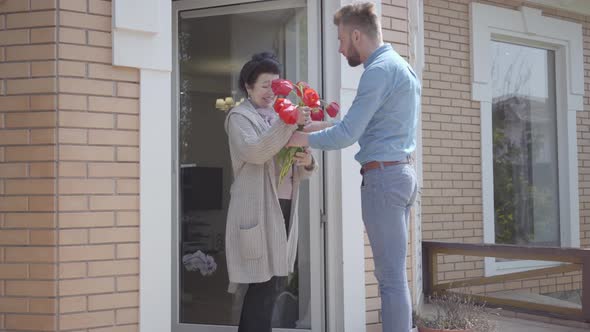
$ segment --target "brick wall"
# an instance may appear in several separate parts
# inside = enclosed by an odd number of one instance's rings
[[[423,239],[476,243],[483,243],[481,180],[480,132],[479,103],[472,102],[470,90],[469,1],[460,1],[452,2],[444,0],[428,1],[424,2],[424,23],[425,65],[423,87],[422,123],[423,145],[423,174],[422,217]],[[444,258],[440,267],[439,280],[447,280],[460,277],[483,275],[483,261],[476,258],[471,260],[449,256]]]
[[[111,2],[99,0],[8,0],[0,4],[0,292],[0,330],[136,331],[138,315],[138,126],[138,71],[111,66]],[[424,238],[468,242],[482,242],[481,186],[479,104],[470,100],[468,0],[425,0],[425,38],[426,58],[423,105],[424,167],[423,216]],[[581,242],[587,248],[590,243],[590,112],[578,112]],[[404,57],[408,58],[407,0],[383,0],[383,37]],[[367,321],[369,330],[378,330],[380,303],[370,247],[366,239]],[[443,261],[440,280],[482,275],[482,261],[450,256]],[[553,287],[557,290],[578,280],[568,275],[546,281],[524,281],[521,287]],[[588,18],[546,9],[543,14],[583,22],[585,40],[590,40]],[[495,1],[500,5],[515,8],[525,1]],[[499,289],[508,289],[518,286],[512,283]],[[584,52],[590,52],[588,41]],[[408,273],[412,267],[408,258]]]
[[[111,2],[99,0],[8,0],[0,3],[0,295],[0,331],[136,331],[138,319],[138,263],[139,125],[139,74],[137,70],[113,67],[111,47]]]
[[[481,194],[480,103],[471,101],[469,26],[469,0],[425,0],[425,47],[426,65],[424,74],[422,115],[424,156],[423,221],[423,238],[456,242],[483,243],[482,198]],[[580,192],[580,237],[582,247],[590,247],[590,169],[589,100],[587,96],[584,100],[586,110],[578,113],[578,148]],[[579,279],[576,273],[554,275],[540,280],[520,281],[498,285],[491,285],[486,288],[476,288],[477,291],[492,291],[523,288],[543,292],[579,288]],[[469,277],[483,276],[483,262],[480,258],[468,257],[445,256],[439,266],[439,280],[454,280]],[[522,0],[479,1],[480,2],[515,9],[524,4],[543,9],[543,14],[584,24],[585,54],[586,68],[589,62],[590,44],[589,18],[561,11],[540,7]],[[585,67],[587,79],[590,74]]]
[[[53,331],[56,325],[56,296],[57,292],[56,273],[56,169],[56,88],[56,45],[55,38],[56,14],[54,2],[37,0],[9,0],[0,4],[0,296],[0,331],[11,331],[17,329]]]
[[[138,322],[139,218],[139,132],[139,74],[137,70],[113,67],[111,45],[111,2],[99,0],[60,0],[59,7],[58,89],[59,93],[58,116],[58,184],[57,224],[59,231],[58,275],[59,313],[59,331],[81,330],[97,332],[116,331],[136,331]]]

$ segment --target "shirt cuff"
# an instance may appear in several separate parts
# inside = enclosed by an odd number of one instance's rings
[[[321,149],[321,147],[318,141],[319,140],[319,136],[318,133],[320,132],[314,132],[316,133],[312,133],[308,134],[308,142],[310,147],[313,148],[317,149]]]

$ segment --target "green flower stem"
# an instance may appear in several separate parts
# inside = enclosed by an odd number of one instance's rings
[[[289,148],[284,148],[280,151],[278,155],[278,159],[281,169],[279,177],[279,183],[282,183],[284,177],[288,174],[294,163],[294,157],[297,152],[302,152],[304,148],[300,147],[287,147]]]

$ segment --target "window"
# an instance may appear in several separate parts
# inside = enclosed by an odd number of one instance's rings
[[[555,97],[555,64],[554,51],[501,42],[492,41],[492,109],[493,159],[495,243],[506,244],[553,246],[560,246],[559,190],[557,134],[557,119]]]
[[[471,3],[472,37],[472,97],[481,104],[481,138],[484,239],[485,243],[573,247],[579,246],[579,218],[576,125],[576,111],[583,110],[583,75],[582,26],[578,24],[543,16],[540,10],[524,7],[518,11],[475,3]],[[486,257],[485,276],[521,271],[550,264],[550,262],[498,260]]]

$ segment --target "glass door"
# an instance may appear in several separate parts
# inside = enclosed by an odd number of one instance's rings
[[[173,331],[237,331],[244,292],[229,293],[227,268],[225,257],[225,226],[232,176],[230,156],[224,122],[227,110],[244,99],[238,87],[239,72],[242,66],[253,54],[264,51],[274,51],[283,65],[283,76],[293,81],[307,81],[313,86],[320,88],[319,3],[315,0],[238,1],[234,0],[183,0],[173,2],[174,86],[176,120],[175,137],[176,147],[175,186],[173,281]],[[303,183],[300,191],[299,216],[299,246],[295,272],[289,276],[287,289],[278,296],[272,318],[274,331],[322,331],[324,323],[322,261],[323,236],[320,220],[322,202],[320,173]],[[316,160],[321,160],[321,154],[315,151]]]

